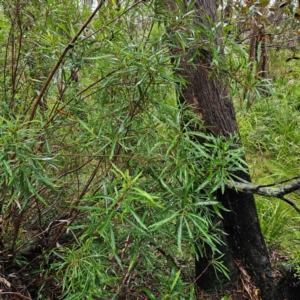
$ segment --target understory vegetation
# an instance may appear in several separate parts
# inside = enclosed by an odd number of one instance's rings
[[[246,85],[233,76],[237,63],[243,75],[249,72],[246,52],[230,36],[223,50],[231,57],[225,60],[218,56],[219,49],[213,43],[217,28],[195,28],[190,21],[193,12],[172,14],[158,1],[127,1],[120,9],[113,2],[101,5],[89,23],[85,24],[91,14],[91,9],[74,1],[2,1],[0,12],[0,95],[0,233],[0,295],[4,299],[119,299],[193,299],[196,294],[205,297],[204,291],[195,291],[194,258],[210,248],[216,258],[209,263],[217,273],[228,275],[218,248],[222,243],[222,231],[215,219],[224,209],[215,197],[217,189],[223,191],[236,170],[245,170],[243,155],[245,151],[253,182],[259,184],[273,183],[300,174],[299,142],[300,138],[300,88],[298,83],[300,71],[297,61],[279,64],[290,56],[289,50],[280,50],[278,56],[270,51],[270,80],[256,80],[251,87],[254,97],[246,96]],[[185,80],[174,73],[184,52],[204,45],[215,53],[213,71],[219,68],[230,77],[243,148],[234,146],[240,137],[233,136],[228,139],[211,135],[198,116],[187,106],[179,103],[180,88],[186,84]],[[300,217],[290,206],[279,200],[257,196],[256,200],[262,228],[274,264],[296,269],[299,265],[300,241]],[[299,205],[299,190],[289,198]],[[225,292],[220,297],[230,300],[230,292]],[[262,87],[267,87],[271,92],[267,96]],[[203,33],[208,40],[203,43]]]
[[[240,132],[246,152],[247,160],[253,182],[257,184],[266,184],[274,182],[279,182],[287,178],[291,178],[299,173],[300,169],[299,153],[300,125],[300,91],[298,83],[300,71],[298,63],[286,63],[280,66],[280,61],[285,61],[291,55],[289,51],[281,51],[279,56],[275,58],[278,53],[270,54],[274,61],[274,67],[270,69],[277,75],[272,78],[272,87],[273,92],[270,97],[262,97],[255,102],[247,112],[241,111],[238,114]],[[278,199],[271,199],[260,196],[256,196],[256,203],[260,218],[261,227],[270,251],[274,256],[274,263],[286,265],[290,267],[294,264],[299,266],[300,234],[300,218],[298,213],[290,206]],[[289,196],[292,201],[299,204],[299,191]],[[287,72],[292,68],[293,72]]]

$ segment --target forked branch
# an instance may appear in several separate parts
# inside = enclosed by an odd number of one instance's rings
[[[268,197],[273,197],[278,198],[284,201],[290,205],[300,214],[300,208],[294,203],[290,200],[284,197],[287,194],[300,190],[300,174],[294,177],[283,181],[265,185],[255,185],[248,183],[237,182],[235,181],[228,182],[226,186],[230,189],[234,189],[241,192],[247,193],[256,194]],[[287,182],[294,180],[291,183],[284,185],[281,184]],[[278,187],[274,187],[274,186],[282,185]]]

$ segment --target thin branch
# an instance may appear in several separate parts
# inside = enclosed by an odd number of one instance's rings
[[[300,179],[300,175],[297,175],[291,178],[286,179],[269,184],[261,185],[259,186],[263,187],[267,187],[279,185],[293,180],[296,179]]]
[[[227,183],[226,186],[230,189],[234,189],[241,192],[260,195],[268,197],[273,197],[278,198],[284,201],[290,205],[300,214],[300,209],[290,200],[284,197],[287,194],[300,190],[300,175],[298,175],[289,179],[274,183],[265,185],[255,185],[248,183],[244,183],[232,181]],[[292,180],[296,180],[289,184],[275,188],[270,186],[275,186]]]
[[[136,1],[133,5],[128,8],[109,22],[104,26],[103,26],[99,29],[86,36],[78,42],[81,42],[90,38],[94,35],[100,31],[104,28],[106,28],[111,24],[118,20],[120,17],[124,15],[133,8],[138,5],[144,2],[144,0],[139,0],[141,1]]]
[[[201,276],[205,273],[211,264],[211,263],[210,261],[206,267],[202,272],[192,283],[192,285],[191,283],[189,287],[197,282]]]
[[[279,197],[278,198],[284,201],[288,204],[291,205],[300,215],[300,209],[295,205],[297,204],[295,204],[290,200],[286,198],[283,196]]]
[[[27,299],[32,300],[32,298],[30,297],[28,297],[18,292],[1,292],[1,295],[8,294],[18,296],[23,299]]]
[[[285,195],[296,191],[300,189],[300,179],[286,185],[276,188],[271,188],[270,185],[254,185],[250,183],[248,183],[234,182],[234,181],[227,183],[227,187],[231,189],[236,189],[243,192],[248,193],[261,195],[269,197],[278,197],[278,198]],[[277,184],[272,184],[275,185],[279,185]]]
[[[54,120],[55,116],[59,114],[58,111],[60,110],[64,110],[66,106],[72,102],[73,100],[77,98],[88,90],[90,89],[102,81],[121,69],[123,67],[116,68],[118,69],[113,70],[104,76],[92,83],[81,91],[77,93],[75,97],[73,97],[67,102],[59,108],[58,107],[56,104],[51,113],[51,115],[53,111],[54,113],[45,123],[44,128],[45,128]],[[84,99],[80,98],[80,102],[81,101]],[[59,104],[59,102],[56,103]]]
[[[30,115],[29,120],[30,121],[34,120],[33,119],[39,103],[41,100],[51,81],[55,73],[59,67],[63,60],[69,50],[73,48],[77,40],[96,14],[99,9],[100,9],[104,2],[102,0],[87,20],[76,34],[72,39],[69,44],[68,44],[59,58],[57,62],[51,71],[47,79],[38,96],[34,102],[33,104],[33,108]]]

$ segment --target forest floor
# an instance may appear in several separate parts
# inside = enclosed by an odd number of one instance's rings
[[[49,300],[64,299],[61,283],[57,281],[54,274],[48,274],[47,269],[51,261],[45,262],[41,253],[33,253],[32,251],[25,254],[28,263],[20,265],[21,259],[26,259],[21,257],[15,258],[9,250],[2,250],[0,253],[0,300],[29,299],[29,300],[42,299]],[[250,277],[246,271],[241,271],[235,283],[235,288],[230,290],[225,287],[221,290],[215,291],[196,290],[196,294],[194,299],[201,300],[261,300],[258,289],[253,284]],[[300,283],[299,279],[292,275],[292,270],[287,267],[288,258],[276,251],[270,251],[270,260],[278,276],[274,280],[275,284],[284,286],[283,295],[287,294],[289,289],[294,290],[293,294],[289,293],[289,298],[282,298],[290,300],[298,300],[300,293]],[[138,283],[139,279],[132,276],[131,280],[119,290],[118,295],[115,299],[120,300],[135,300],[150,299],[142,290]],[[150,288],[158,284],[149,277],[148,281],[144,281],[143,285]],[[41,265],[43,265],[43,270],[37,273],[36,270],[41,270]],[[193,282],[194,278],[189,278],[190,282]],[[266,300],[272,299],[262,299]]]

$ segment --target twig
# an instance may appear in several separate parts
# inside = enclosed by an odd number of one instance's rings
[[[195,284],[198,280],[207,270],[211,264],[211,263],[210,261],[206,267],[198,277],[191,283],[189,287]]]
[[[291,205],[300,215],[300,210],[292,201],[288,199],[283,196],[279,197],[278,198],[284,201],[288,204]]]
[[[34,102],[33,104],[33,108],[30,115],[29,120],[30,121],[34,120],[33,119],[39,103],[41,100],[51,81],[55,73],[58,69],[64,58],[69,50],[73,48],[77,40],[81,34],[94,17],[99,9],[100,9],[104,2],[105,1],[101,1],[93,12],[87,20],[82,26],[66,47],[53,68],[52,69],[47,79],[38,96]]]
[[[28,297],[18,292],[0,292],[0,295],[9,294],[17,295],[18,296],[22,298],[23,299],[27,299],[32,300],[32,298],[30,297]]]

